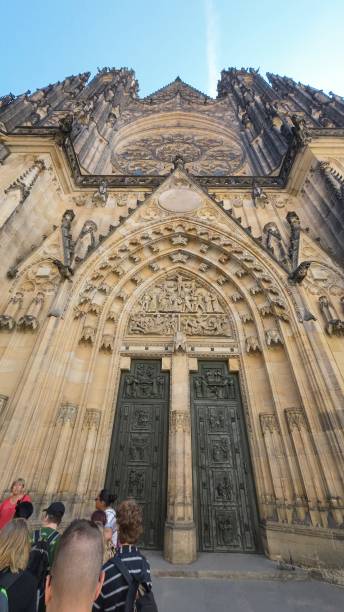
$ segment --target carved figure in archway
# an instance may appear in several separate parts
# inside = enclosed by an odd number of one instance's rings
[[[128,330],[129,334],[143,334],[174,335],[178,329],[188,335],[200,335],[231,336],[231,331],[228,318],[224,313],[224,309],[215,293],[207,288],[195,279],[191,279],[181,274],[177,274],[148,289],[140,298],[129,321]]]

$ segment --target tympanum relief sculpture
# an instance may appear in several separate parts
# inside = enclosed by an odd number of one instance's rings
[[[179,275],[174,275],[159,283],[148,290],[141,296],[128,325],[128,334],[174,335],[178,331],[183,331],[186,335],[197,336],[205,335],[220,336],[232,336],[228,318],[223,307],[215,293],[210,291],[196,280]]]

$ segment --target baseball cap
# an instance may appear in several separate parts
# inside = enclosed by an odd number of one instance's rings
[[[44,509],[44,510],[47,514],[55,516],[56,515],[60,515],[61,517],[64,515],[65,511],[65,507],[63,503],[61,502],[54,502],[50,504],[48,508]]]

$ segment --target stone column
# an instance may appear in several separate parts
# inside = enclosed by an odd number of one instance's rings
[[[326,516],[321,516],[325,513],[320,511],[320,506],[325,506],[324,493],[324,488],[318,462],[314,451],[307,422],[303,410],[296,408],[292,408],[285,411],[287,421],[291,437],[294,445],[295,451],[299,464],[307,496],[311,519],[314,526],[322,526],[327,527]]]
[[[192,454],[190,402],[189,375],[189,361],[185,350],[176,350],[172,357],[171,374],[171,394],[169,428],[168,472],[167,519],[165,524],[164,555],[166,559],[172,563],[192,563],[196,558],[196,531],[193,514]]]
[[[292,522],[292,509],[290,509],[294,498],[287,466],[286,459],[282,444],[281,434],[275,414],[260,414],[260,421],[270,467],[275,494],[277,516],[280,522]]]

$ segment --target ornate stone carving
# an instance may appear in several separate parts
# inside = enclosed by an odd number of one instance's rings
[[[205,273],[212,267],[209,264],[203,263],[201,265],[200,263],[199,270],[204,273]]]
[[[277,344],[283,345],[283,340],[279,330],[275,329],[269,329],[265,331],[266,342],[268,346],[277,345],[279,345]]]
[[[36,160],[32,166],[21,175],[10,185],[4,191],[5,194],[18,190],[20,193],[20,198],[18,204],[21,205],[26,199],[29,195],[32,188],[34,184],[37,180],[39,175],[45,168],[45,164],[43,160]]]
[[[190,127],[187,134],[177,130],[178,123],[171,133],[167,130],[162,136],[160,129],[148,137],[144,132],[135,139],[118,145],[112,155],[111,160],[114,174],[164,175],[174,169],[174,159],[183,159],[183,169],[178,164],[177,168],[198,175],[204,175],[219,174],[223,175],[232,174],[244,166],[245,153],[236,138],[229,139],[225,132],[221,139],[214,133],[207,137],[195,128],[190,131]]]
[[[80,342],[83,342],[93,344],[95,340],[96,333],[96,329],[90,325],[86,325],[83,329],[80,338]]]
[[[67,403],[62,405],[61,406],[57,416],[57,422],[62,422],[63,424],[70,423],[74,425],[76,419],[78,408],[76,405],[71,404]]]
[[[170,414],[170,433],[174,433],[178,432],[189,433],[191,429],[190,415],[188,413],[181,411],[172,411]]]
[[[254,181],[253,180],[252,187],[252,199],[256,207],[259,206],[264,209],[267,203],[268,203],[268,199],[266,194],[263,190],[261,186],[259,185]]]
[[[293,282],[299,284],[304,280],[307,275],[310,266],[312,262],[310,261],[303,261],[298,265],[296,269],[295,269],[289,274],[288,279]]]
[[[173,263],[184,263],[188,260],[190,256],[188,254],[181,252],[183,251],[179,251],[176,253],[171,253],[169,256]]]
[[[83,427],[87,429],[94,429],[92,428],[98,429],[100,422],[101,416],[101,412],[100,410],[92,409],[87,409],[85,413],[84,421],[83,423]]]
[[[75,244],[75,259],[76,263],[82,261],[88,253],[92,251],[95,247],[96,243],[96,239],[95,235],[97,231],[97,224],[92,220],[87,220],[84,224]]]
[[[344,320],[339,319],[331,301],[324,295],[319,297],[319,304],[321,312],[325,321],[325,329],[328,335],[332,336],[333,335],[341,336],[344,335]]]
[[[40,292],[34,297],[31,303],[26,314],[19,318],[17,325],[19,329],[27,329],[36,330],[39,324],[39,315],[43,307],[44,301],[44,294]]]
[[[98,188],[94,193],[92,197],[92,202],[96,207],[99,206],[104,207],[106,204],[108,197],[107,185],[107,181],[106,180],[102,180]]]
[[[300,220],[298,216],[295,211],[289,211],[286,217],[291,229],[290,240],[288,252],[292,267],[294,271],[297,267],[298,261],[298,257],[300,234]]]
[[[189,335],[230,335],[229,321],[220,302],[215,293],[208,290],[195,280],[179,275],[174,275],[145,292],[141,297],[129,322],[128,332],[135,334],[153,334],[174,335],[179,330]]]
[[[150,269],[154,272],[158,272],[160,269],[160,267],[158,263],[154,262],[153,262],[149,264]]]
[[[240,301],[243,300],[243,296],[242,294],[238,292],[235,292],[230,296],[232,301],[235,303]]]
[[[179,235],[173,236],[171,237],[171,241],[172,245],[187,245],[188,243],[188,239],[186,236],[182,236],[180,233]]]
[[[107,351],[111,353],[113,352],[114,344],[114,338],[113,334],[111,334],[105,333],[107,334],[103,334],[101,341],[100,348],[100,350]]]
[[[259,311],[262,317],[265,317],[270,315],[273,314],[272,311],[271,304],[267,303],[264,304],[258,308]]]
[[[6,329],[10,331],[14,329],[16,324],[15,317],[22,305],[23,299],[23,292],[16,292],[10,299],[3,315],[0,315],[0,329]]]
[[[304,412],[301,408],[291,408],[285,410],[285,414],[290,431],[297,429],[300,431],[302,429],[308,429],[308,427]]]
[[[63,264],[60,261],[61,264],[70,268],[73,261],[75,245],[72,238],[71,225],[75,217],[74,211],[68,208],[63,215],[61,225],[62,240],[63,246],[64,259]],[[59,270],[60,272],[60,268],[58,265]]]
[[[221,286],[228,282],[228,278],[223,275],[219,275],[216,279],[217,284]]]
[[[275,431],[278,433],[280,433],[279,425],[278,424],[277,417],[273,414],[261,414],[259,415],[261,427],[263,434],[263,435],[269,431],[271,435]]]
[[[307,128],[305,119],[302,116],[300,117],[294,113],[291,117],[292,123],[293,123],[292,132],[296,141],[297,145],[301,148],[305,146],[311,142],[312,138],[310,133]]]
[[[260,344],[257,337],[255,336],[250,336],[245,339],[246,351],[247,353],[254,352],[261,352],[261,349]]]

